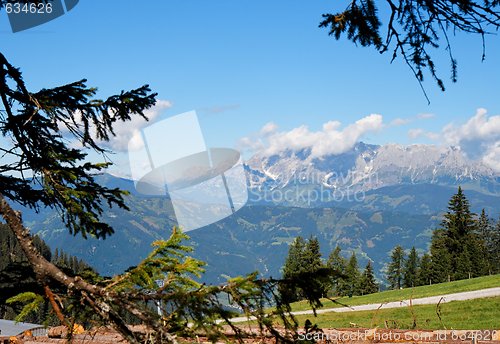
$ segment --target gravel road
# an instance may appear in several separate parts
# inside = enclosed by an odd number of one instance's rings
[[[347,307],[334,308],[318,309],[315,313],[320,314],[332,312],[345,312],[362,311],[382,309],[397,308],[410,306],[410,301],[412,305],[421,305],[436,304],[440,302],[443,303],[454,301],[461,301],[468,300],[491,297],[500,296],[500,287],[496,287],[494,288],[484,289],[475,291],[463,292],[451,294],[420,298],[409,300],[405,300],[392,302],[388,302],[383,304],[370,304]],[[306,315],[313,314],[313,310],[307,310],[305,311],[301,311],[291,312],[295,315]],[[247,317],[232,318],[232,322],[243,322],[249,320]]]

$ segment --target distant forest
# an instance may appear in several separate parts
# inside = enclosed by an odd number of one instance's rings
[[[390,253],[390,261],[386,268],[387,285],[392,289],[398,289],[464,279],[500,273],[500,219],[496,222],[488,217],[484,210],[478,215],[471,212],[469,202],[459,186],[458,191],[449,201],[448,208],[442,219],[440,227],[434,230],[428,252],[420,255],[413,246],[407,253],[402,246],[398,245]],[[325,262],[321,257],[319,241],[314,237],[307,239],[298,236],[290,247],[282,271],[283,279],[295,279],[305,276],[323,273],[325,269],[334,272],[319,286],[325,296],[349,296],[369,294],[377,292],[381,289],[375,278],[371,261],[361,271],[358,265],[358,260],[354,251],[348,259],[343,256],[339,245],[332,251]],[[282,291],[289,300],[296,301],[303,297],[303,291],[299,286],[291,290]]]
[[[407,250],[398,245],[390,253],[390,261],[386,267],[387,286],[392,289],[398,289],[500,273],[500,220],[495,222],[487,216],[484,210],[478,215],[471,212],[469,202],[459,187],[457,193],[450,199],[447,212],[443,216],[440,227],[434,230],[429,250],[421,255],[414,247]],[[354,251],[349,258],[344,256],[339,245],[332,251],[326,260],[322,259],[319,240],[314,237],[307,239],[298,236],[291,245],[282,270],[284,280],[300,281],[296,284],[283,284],[287,286],[278,290],[286,300],[291,302],[300,300],[312,290],[318,291],[325,296],[350,296],[377,293],[382,288],[375,277],[371,260],[361,271],[358,265],[358,259]],[[41,283],[35,279],[35,275],[16,239],[10,231],[4,229],[5,224],[0,224],[0,318],[13,319],[23,310],[22,305],[14,303],[7,303],[8,299],[22,293],[45,294],[44,288]],[[40,254],[71,276],[79,275],[94,283],[104,280],[87,263],[58,249],[52,251],[39,236],[34,236],[33,241]],[[59,324],[56,313],[46,297],[42,305],[28,315],[23,321],[51,325]],[[92,314],[79,314],[74,317],[84,324],[92,318]],[[124,313],[128,323],[133,323],[135,319]],[[51,284],[50,288],[58,292],[64,292]]]
[[[5,229],[6,224],[0,224],[0,319],[13,320],[22,310],[22,305],[10,304],[5,303],[8,299],[22,293],[31,292],[42,295],[44,294],[43,288],[36,279],[32,268],[28,262],[24,253],[10,230]],[[71,276],[79,275],[88,277],[97,276],[96,272],[86,263],[82,260],[70,255],[59,249],[52,252],[46,243],[37,236],[32,238],[39,253]],[[49,302],[44,300],[44,304],[36,311],[29,314],[23,321],[42,324],[55,325],[59,323],[55,315],[51,312]]]

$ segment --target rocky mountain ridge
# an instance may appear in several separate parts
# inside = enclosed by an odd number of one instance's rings
[[[458,147],[443,147],[432,145],[412,145],[408,146],[389,144],[380,146],[367,144],[360,142],[349,151],[341,154],[319,158],[312,156],[309,148],[298,151],[284,150],[278,154],[269,156],[257,154],[248,160],[246,165],[249,177],[249,188],[254,193],[271,194],[277,190],[286,190],[290,188],[301,188],[330,191],[331,199],[325,198],[307,205],[300,202],[288,199],[283,203],[288,205],[313,207],[336,199],[336,195],[340,194],[344,195],[370,191],[387,186],[429,184],[445,186],[461,186],[465,189],[475,190],[485,194],[500,195],[500,175],[481,162],[468,159]],[[270,196],[263,199],[269,200]]]

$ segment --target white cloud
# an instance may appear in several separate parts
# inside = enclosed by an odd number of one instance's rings
[[[434,117],[434,114],[426,113],[421,113],[414,116],[405,118],[397,118],[391,121],[389,125],[392,126],[402,126],[416,121],[429,119]]]
[[[500,171],[500,115],[488,116],[487,110],[483,108],[479,108],[474,116],[469,119],[466,123],[458,126],[452,123],[444,127],[442,132],[443,138],[446,144],[460,146],[466,155],[471,158],[481,160],[489,166],[493,168],[497,171]]]
[[[412,139],[416,139],[425,135],[425,131],[423,129],[417,128],[413,128],[415,129],[410,129],[408,132],[408,136]]]
[[[295,128],[289,131],[279,132],[275,123],[268,123],[260,130],[260,134],[258,138],[245,137],[240,140],[240,146],[247,148],[263,150],[264,154],[271,155],[276,154],[286,149],[298,150],[310,148],[312,157],[320,157],[332,154],[340,154],[349,150],[367,133],[380,130],[383,126],[383,119],[381,115],[377,114],[371,114],[342,129],[341,128],[342,124],[338,121],[331,121],[324,123],[321,130],[317,131],[312,131],[305,125]]]
[[[424,129],[419,128],[409,129],[408,134],[409,138],[414,139],[421,138],[419,137],[424,137],[429,139],[433,141],[438,141],[441,139],[441,135],[438,133],[422,130]]]
[[[416,139],[421,137],[425,137],[447,146],[455,146],[460,147],[464,154],[471,159],[482,161],[496,171],[500,171],[500,115],[489,116],[485,108],[479,108],[473,116],[463,124],[459,125],[452,123],[445,125],[440,132],[432,132],[417,128],[408,130],[408,136],[412,139]]]
[[[417,119],[430,119],[435,117],[435,115],[431,113],[421,113],[417,115]]]
[[[391,121],[390,125],[393,126],[400,126],[405,125],[413,121],[412,120],[411,118],[397,118],[392,121]]]
[[[274,122],[270,122],[266,124],[265,124],[260,131],[260,133],[261,135],[266,136],[275,132],[278,128],[278,127]]]
[[[456,124],[452,123],[445,125],[439,133],[435,132],[425,131],[419,128],[410,129],[408,132],[409,137],[413,139],[421,137],[427,137],[436,140],[440,140],[443,144],[457,146],[464,146],[472,143],[481,145],[494,143],[500,140],[500,115],[492,116],[488,116],[486,109],[479,108],[474,116],[469,119],[466,123],[457,126]]]
[[[497,172],[500,173],[500,142],[496,142],[496,143],[490,146],[483,157],[482,160],[485,164]]]
[[[243,151],[247,151],[252,152],[261,151],[265,149],[265,145],[260,137],[258,137],[254,135],[255,136],[249,137],[244,137],[239,140],[237,144],[237,146],[238,150]]]
[[[496,141],[500,139],[500,115],[488,117],[487,110],[483,108],[479,108],[476,112],[477,113],[464,124],[458,127],[453,124],[446,125],[443,131],[443,135],[446,142],[450,144],[459,145],[466,141]]]

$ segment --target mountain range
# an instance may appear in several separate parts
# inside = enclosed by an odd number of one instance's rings
[[[314,157],[308,149],[296,151],[286,149],[275,155],[256,154],[244,164],[248,179],[249,201],[239,212],[218,222],[188,233],[194,249],[193,255],[207,262],[206,273],[203,280],[208,283],[221,283],[228,277],[247,273],[257,270],[264,276],[278,277],[290,243],[297,235],[318,237],[325,258],[336,245],[340,245],[346,257],[355,251],[362,266],[369,259],[373,261],[377,276],[381,279],[392,248],[400,243],[406,250],[414,246],[421,252],[427,250],[432,230],[437,228],[450,198],[461,184],[475,212],[485,208],[490,217],[497,218],[500,210],[500,175],[480,162],[470,160],[457,148],[426,145],[386,145],[380,146],[358,143],[349,151],[338,155]],[[126,200],[131,210],[108,209],[103,216],[117,231],[114,235],[105,240],[75,238],[68,234],[55,212],[46,209],[37,214],[27,209],[23,209],[24,222],[53,248],[58,247],[85,260],[105,275],[116,274],[137,263],[149,252],[152,241],[167,237],[176,220],[170,199],[166,197],[141,195],[135,191],[133,181],[106,174],[99,177],[102,184],[132,191]]]
[[[264,196],[264,201],[271,200],[272,203],[283,203],[294,206],[315,206],[334,201],[343,201],[342,196],[353,195],[389,186],[429,184],[443,186],[456,186],[490,195],[500,195],[500,174],[480,162],[469,160],[458,147],[443,147],[432,145],[413,145],[407,146],[391,144],[381,146],[365,144],[361,142],[343,154],[318,157],[312,156],[310,148],[297,151],[286,149],[278,154],[270,155],[255,154],[247,163],[251,190]],[[324,191],[323,196],[315,200],[308,199],[306,204],[301,198],[293,198],[278,202],[274,202],[273,192],[298,187],[307,194],[310,190]]]

